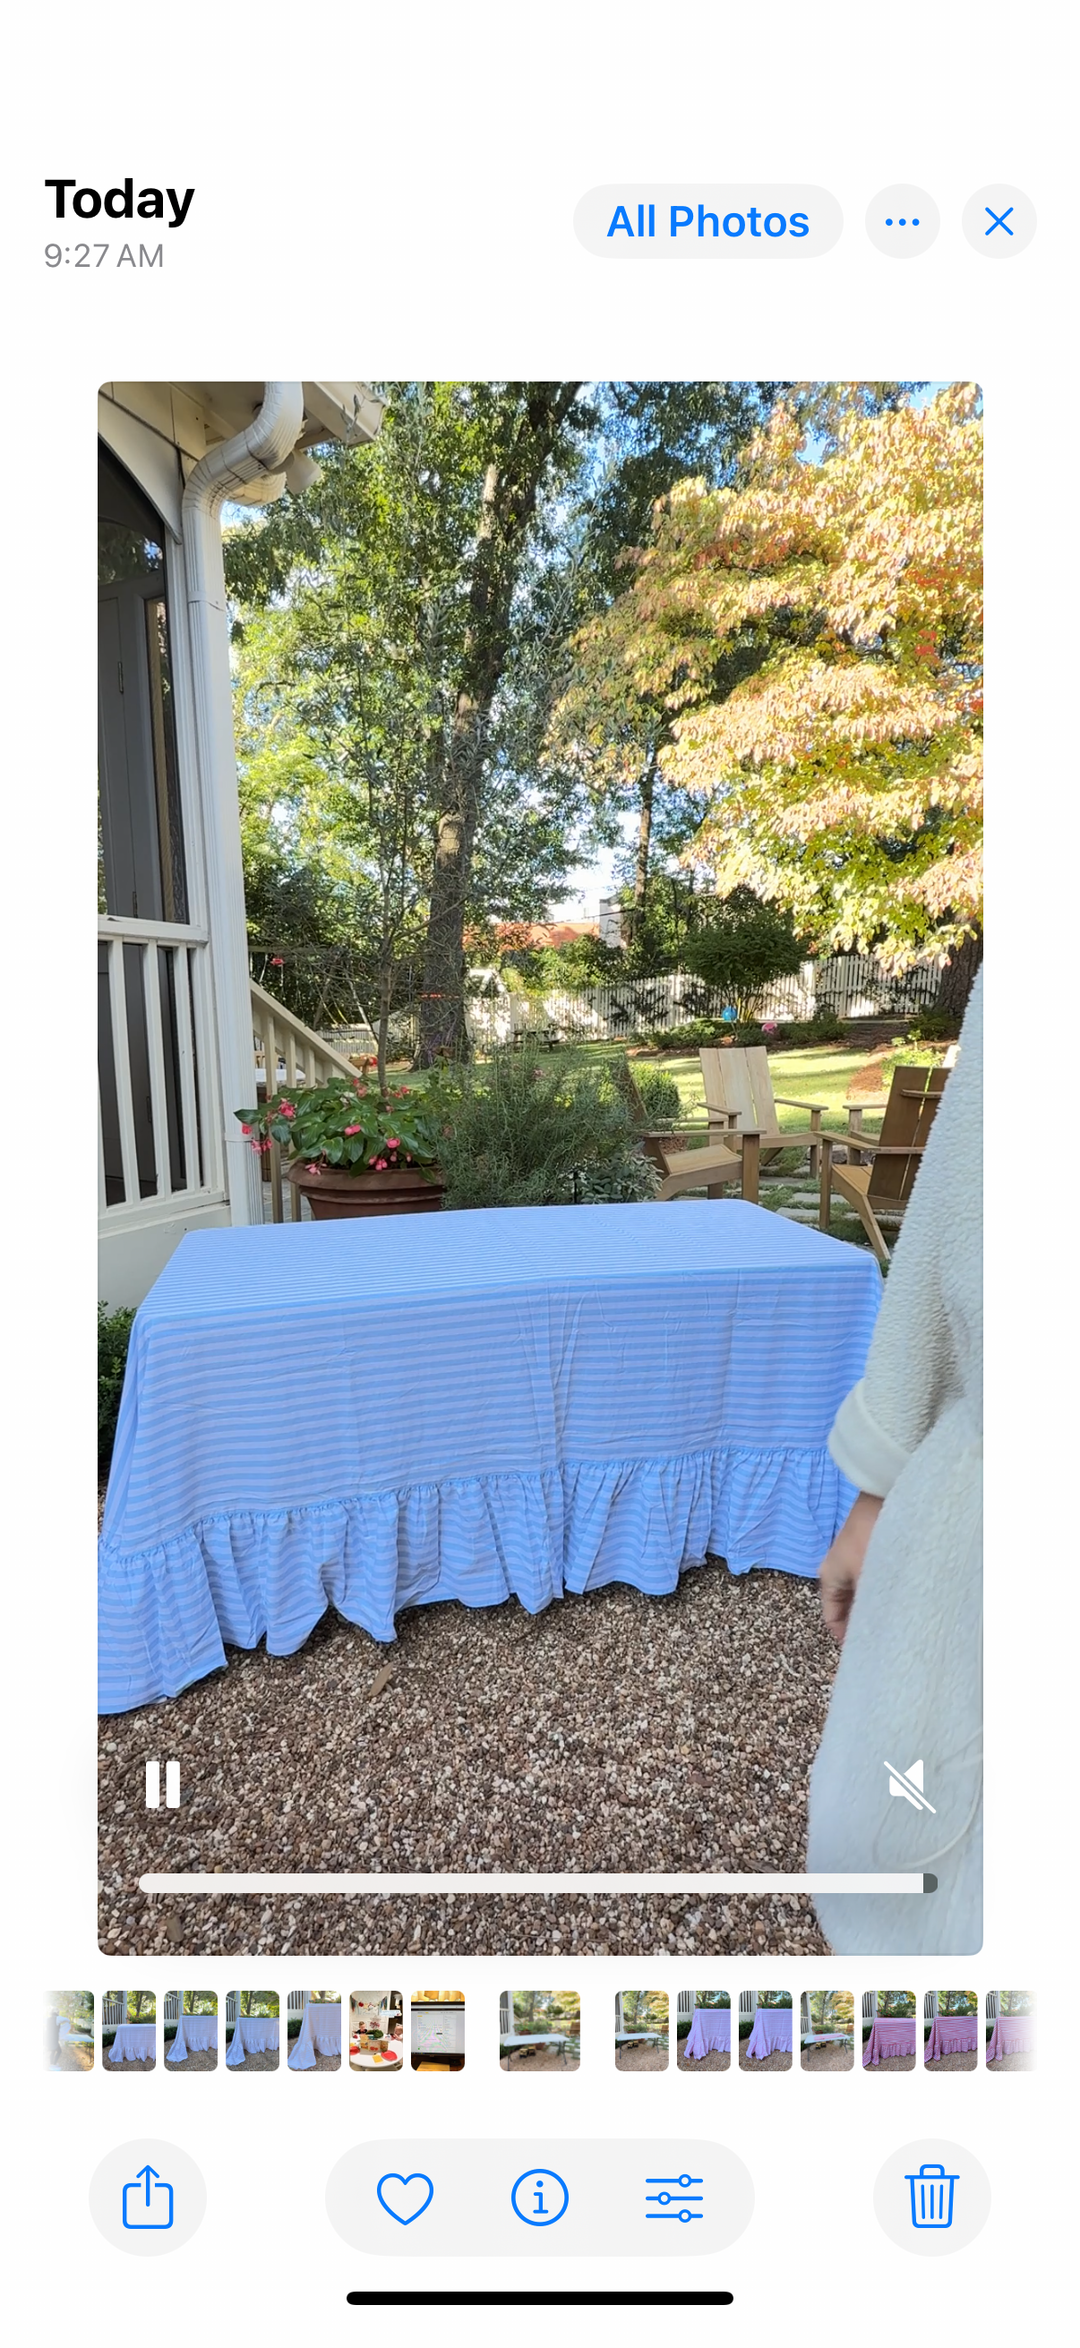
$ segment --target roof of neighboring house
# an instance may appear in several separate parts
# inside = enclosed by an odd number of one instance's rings
[[[506,944],[518,949],[530,948],[561,947],[580,937],[600,935],[599,921],[548,923],[495,923],[494,935],[500,944]]]

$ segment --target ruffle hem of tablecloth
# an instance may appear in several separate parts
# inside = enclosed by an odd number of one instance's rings
[[[758,1566],[813,1576],[855,1496],[827,1451],[729,1447],[657,1461],[612,1462],[448,1480],[292,1509],[238,1510],[209,1516],[159,1544],[134,1552],[115,1539],[99,1544],[100,1711],[106,1715],[171,1696],[224,1664],[226,1644],[252,1649],[265,1637],[269,1653],[286,1656],[301,1647],[330,1605],[381,1643],[395,1639],[394,1616],[408,1606],[451,1600],[481,1608],[515,1597],[532,1614],[559,1597],[621,1580],[653,1596],[672,1592],[683,1570],[715,1554],[738,1576]]]

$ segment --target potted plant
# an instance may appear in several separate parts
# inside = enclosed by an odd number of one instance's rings
[[[253,1149],[262,1157],[277,1143],[283,1152],[285,1175],[308,1201],[315,1219],[423,1212],[442,1209],[444,1186],[439,1160],[440,1145],[448,1129],[445,1078],[433,1077],[422,1091],[401,1087],[380,1091],[363,1070],[351,1081],[342,1075],[320,1087],[283,1089],[255,1109],[235,1112]]]

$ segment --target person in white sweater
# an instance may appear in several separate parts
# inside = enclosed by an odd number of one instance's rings
[[[982,978],[979,974],[963,1025],[958,1063],[949,1078],[898,1238],[863,1378],[842,1404],[829,1439],[830,1452],[859,1495],[822,1565],[820,1587],[825,1621],[843,1647],[827,1720],[810,1779],[808,1866],[813,1871],[921,1871],[936,1875],[938,1889],[929,1895],[822,1894],[815,1903],[823,1931],[837,1954],[977,1953],[982,1941],[982,1216]],[[891,1793],[886,1762],[905,1773],[921,1760],[927,1810]]]

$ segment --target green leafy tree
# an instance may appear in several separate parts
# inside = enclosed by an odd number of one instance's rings
[[[805,957],[804,943],[797,937],[792,918],[778,907],[764,902],[747,886],[735,888],[688,941],[684,951],[685,967],[707,986],[721,990],[738,1011],[740,1020],[749,1020],[759,1008],[765,988],[782,976],[797,974]]]
[[[945,956],[977,938],[981,916],[981,425],[975,388],[957,385],[922,408],[856,399],[819,441],[797,401],[782,401],[742,455],[733,482],[681,481],[659,506],[629,587],[582,633],[576,692],[585,699],[579,729],[588,738],[590,702],[608,710],[616,732],[635,702],[664,713],[664,776],[699,800],[700,821],[682,856],[726,895],[741,882],[788,909],[822,947],[871,947],[897,969],[931,946]]]

